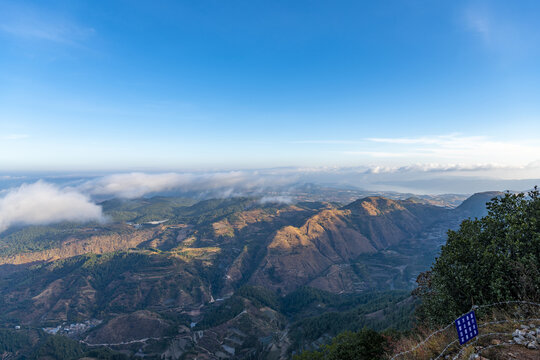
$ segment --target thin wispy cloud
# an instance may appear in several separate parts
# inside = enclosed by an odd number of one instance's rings
[[[535,139],[515,141],[494,140],[484,136],[462,136],[455,134],[437,136],[410,138],[368,138],[367,141],[372,143],[372,147],[379,145],[384,148],[375,150],[363,150],[344,152],[349,155],[367,155],[377,158],[392,158],[425,159],[429,158],[441,162],[464,163],[489,163],[514,166],[522,166],[538,160],[540,156],[540,141]]]
[[[464,10],[464,22],[467,30],[476,36],[484,47],[489,50],[506,59],[516,58],[524,55],[528,53],[533,49],[538,49],[540,45],[540,34],[537,29],[536,22],[536,18],[529,18],[525,15],[515,19],[511,13],[502,8],[488,2],[472,1]]]
[[[536,139],[507,140],[495,139],[485,136],[467,136],[457,133],[439,135],[411,137],[375,137],[362,139],[357,141],[345,140],[307,140],[294,142],[300,144],[311,144],[333,146],[339,147],[339,154],[351,157],[357,157],[366,163],[371,157],[375,160],[391,160],[402,166],[407,166],[411,163],[429,163],[474,164],[498,164],[502,166],[523,166],[539,159],[540,155],[540,140]]]
[[[26,139],[30,137],[28,134],[7,134],[5,135],[0,135],[0,140],[10,141]]]
[[[412,155],[419,156],[423,155],[420,153],[416,153],[418,154],[412,153],[394,152],[376,151],[344,151],[343,154],[348,155],[364,155],[369,157],[378,158],[403,158],[411,156]]]
[[[24,182],[16,186],[0,190],[0,233],[10,227],[16,225],[50,224],[66,221],[76,222],[97,221],[104,221],[101,206],[95,203],[105,198],[133,198],[166,194],[171,191],[178,193],[186,192],[201,198],[224,198],[238,196],[260,196],[259,203],[291,203],[294,199],[294,189],[305,184],[340,184],[368,190],[377,190],[408,191],[419,193],[471,192],[488,189],[479,187],[473,182],[488,178],[495,179],[491,175],[499,173],[512,173],[517,175],[514,179],[531,179],[515,183],[501,181],[494,189],[505,190],[505,186],[524,186],[516,190],[524,190],[536,184],[540,174],[540,161],[535,161],[523,166],[515,166],[492,163],[419,163],[402,166],[380,166],[291,168],[279,168],[244,171],[194,173],[135,173],[113,174],[85,180],[77,186],[70,182],[54,184],[42,180],[31,183]],[[433,189],[435,183],[440,184]]]
[[[194,192],[212,192],[214,196],[229,197],[242,191],[284,185],[294,182],[297,178],[296,174],[286,174],[279,172],[262,172],[254,170],[250,171],[211,172],[205,173],[158,173],[152,174],[137,172],[111,175],[91,180],[79,186],[77,190],[96,196],[113,196],[123,198],[136,198],[149,194],[167,191]]]
[[[293,201],[292,197],[288,196],[265,196],[260,199],[259,198],[259,203],[264,204],[272,203],[283,204],[291,204]]]
[[[428,163],[424,164],[416,164],[405,166],[392,167],[374,166],[364,172],[367,174],[379,174],[386,173],[390,174],[412,172],[436,173],[438,172],[442,173],[453,172],[468,172],[487,171],[497,169],[504,169],[508,170],[515,169],[520,169],[524,167],[520,167],[505,166],[494,164],[449,164]]]
[[[479,136],[473,136],[463,137],[458,134],[449,134],[447,135],[427,136],[411,138],[368,138],[365,140],[372,142],[395,144],[419,144],[430,145],[434,144],[438,145],[455,143],[461,141],[461,142],[480,141],[486,138],[485,137]]]
[[[387,179],[401,179],[402,175],[424,178],[426,173],[435,176],[447,174],[474,176],[480,175],[485,176],[497,171],[507,172],[536,171],[540,170],[540,162],[534,162],[522,166],[493,163],[434,163],[418,163],[399,166],[386,166],[376,165],[368,166],[346,167],[278,168],[247,171],[192,173],[129,173],[108,175],[87,181],[73,189],[79,192],[93,196],[102,196],[126,198],[135,198],[169,191],[190,192],[195,192],[208,197],[222,197],[241,196],[247,191],[251,194],[271,189],[281,189],[305,183],[318,183],[322,182],[339,183],[346,178],[351,185],[358,180],[358,185],[368,184],[379,175],[388,175]],[[277,195],[263,198],[262,202],[289,202],[288,196]]]
[[[352,144],[356,144],[360,143],[360,141],[350,140],[296,140],[289,143],[294,144],[319,144],[324,145],[326,144],[331,145]]]
[[[10,36],[18,40],[33,40],[49,42],[72,46],[82,46],[83,41],[95,33],[95,29],[78,24],[75,20],[49,11],[44,10],[35,6],[23,5],[15,3],[0,6],[0,32]]]
[[[492,42],[493,32],[494,32],[492,16],[491,17],[486,8],[483,9],[476,7],[471,6],[465,10],[465,20],[469,30],[478,35],[481,39],[483,41],[488,44]]]

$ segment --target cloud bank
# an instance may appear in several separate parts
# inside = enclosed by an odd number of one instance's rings
[[[171,191],[180,192],[196,192],[198,196],[221,198],[242,195],[244,191],[254,192],[271,187],[282,186],[290,183],[296,179],[294,175],[273,171],[269,171],[263,174],[257,171],[232,171],[230,172],[202,173],[198,174],[190,173],[163,173],[159,174],[137,173],[113,174],[85,181],[80,185],[74,187],[68,184],[60,185],[54,185],[41,180],[31,184],[24,183],[17,187],[0,190],[0,233],[13,225],[39,225],[56,223],[64,221],[82,222],[91,221],[103,221],[102,208],[93,201],[101,197],[114,197],[127,199],[138,198],[143,196]],[[290,203],[291,199],[286,196],[262,197],[261,203],[273,202],[278,203]]]
[[[526,165],[504,165],[489,163],[421,163],[402,166],[382,166],[279,168],[270,169],[196,173],[144,173],[140,172],[112,174],[95,178],[77,178],[77,183],[71,178],[50,177],[51,184],[41,180],[34,183],[28,183],[31,179],[27,177],[0,176],[0,233],[13,225],[49,224],[65,221],[83,222],[103,220],[102,208],[95,202],[109,198],[129,199],[157,195],[182,195],[198,199],[221,198],[236,196],[254,196],[260,198],[259,203],[292,203],[298,190],[302,193],[304,185],[308,183],[326,186],[347,186],[370,191],[394,191],[420,194],[463,193],[491,190],[526,190],[540,183],[540,161],[536,160]],[[420,141],[424,140],[399,139],[400,142]]]
[[[513,167],[494,164],[449,164],[427,163],[425,164],[415,164],[411,165],[394,167],[374,166],[365,171],[366,174],[399,173],[417,172],[420,173],[435,173],[466,172],[487,171],[499,169],[507,170],[518,169],[523,167]]]
[[[39,225],[55,223],[66,221],[82,222],[91,221],[103,221],[102,208],[95,204],[86,196],[72,189],[60,188],[42,181],[31,184],[24,184],[17,188],[10,189],[6,193],[0,200],[0,232],[2,232],[12,225]]]
[[[128,199],[159,194],[182,194],[197,198],[225,198],[235,196],[261,196],[262,202],[288,202],[287,197],[280,197],[294,191],[295,187],[307,183],[322,184],[345,185],[372,191],[373,190],[425,193],[446,193],[446,187],[453,192],[469,193],[478,189],[477,183],[470,190],[466,185],[472,178],[481,179],[504,179],[508,180],[525,179],[538,179],[540,172],[540,163],[534,162],[523,166],[519,165],[512,166],[492,163],[420,163],[401,166],[382,166],[378,165],[368,166],[346,167],[278,168],[273,169],[199,173],[134,173],[114,174],[90,180],[77,187],[76,190],[98,199],[110,198],[114,197]],[[446,179],[443,185],[434,190],[425,181]],[[405,180],[408,185],[392,187],[393,183],[401,185]],[[449,183],[464,184],[459,186],[450,186]]]
[[[202,173],[163,173],[159,174],[137,173],[114,174],[86,182],[77,189],[95,196],[111,196],[128,199],[140,197],[149,194],[169,191],[192,192],[214,192],[217,197],[227,197],[244,190],[286,185],[295,181],[297,177],[291,174],[286,175],[279,172],[239,171],[232,171],[228,172]]]
[[[405,138],[369,138],[365,140],[371,144],[369,150],[364,149],[356,151],[345,151],[349,155],[367,155],[375,158],[400,159],[407,159],[414,161],[443,163],[444,162],[466,164],[470,166],[474,164],[496,163],[507,166],[523,166],[537,160],[540,153],[540,143],[537,139],[516,141],[504,140],[494,140],[484,136],[462,136],[458,134],[449,134],[427,137]]]
[[[273,204],[271,203],[280,204],[291,204],[293,201],[292,197],[288,196],[263,196],[259,201],[260,204]]]

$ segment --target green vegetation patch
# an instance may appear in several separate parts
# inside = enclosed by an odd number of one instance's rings
[[[303,288],[297,293],[292,293],[290,299],[284,298],[284,311],[298,320],[291,325],[290,334],[296,348],[315,341],[323,336],[334,336],[344,331],[357,331],[365,327],[380,331],[392,328],[400,330],[406,330],[412,326],[414,309],[417,304],[406,291],[395,291],[375,292],[346,296],[328,293],[315,289],[307,289]],[[312,309],[311,313],[305,309]],[[309,315],[314,313],[319,315]]]
[[[5,257],[21,253],[36,252],[56,247],[71,236],[77,236],[77,238],[85,238],[96,234],[93,229],[100,226],[99,224],[88,223],[83,225],[76,223],[61,223],[54,225],[47,226],[41,225],[27,226],[20,228],[14,228],[0,234],[0,257]]]
[[[467,311],[473,306],[512,300],[524,300],[537,301],[540,297],[540,192],[536,189],[528,194],[506,194],[502,197],[494,198],[487,206],[489,214],[481,219],[463,221],[458,231],[448,231],[448,240],[431,270],[422,274],[418,280],[419,287],[414,291],[422,300],[422,305],[419,310],[419,314],[423,320],[435,325],[447,323],[454,320],[458,315]]]
[[[386,341],[384,337],[375,331],[367,329],[364,329],[357,332],[346,331],[335,337],[330,344],[324,345],[318,350],[314,351],[307,351],[293,357],[293,360],[373,360],[384,359]]]
[[[13,359],[26,359],[30,360],[45,359],[63,359],[72,360],[86,357],[110,360],[120,360],[129,358],[125,355],[104,347],[89,347],[75,340],[59,335],[49,335],[40,330],[20,330],[0,329],[0,351],[6,358]]]

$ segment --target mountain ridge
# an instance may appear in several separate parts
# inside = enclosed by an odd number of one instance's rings
[[[17,254],[2,257],[1,269],[8,268],[0,278],[0,305],[4,310],[0,318],[5,324],[64,329],[69,324],[87,329],[79,333],[62,330],[63,334],[92,343],[111,343],[133,354],[143,347],[148,354],[169,354],[173,358],[212,349],[211,359],[233,357],[233,351],[248,357],[256,350],[277,357],[286,357],[290,349],[304,345],[314,348],[341,328],[328,314],[317,320],[309,320],[321,312],[344,311],[359,324],[374,323],[386,317],[386,323],[405,324],[415,303],[404,298],[419,273],[429,267],[445,239],[444,231],[455,226],[468,214],[462,209],[451,209],[409,199],[394,200],[378,196],[370,196],[358,199],[344,206],[323,202],[288,204],[263,204],[256,199],[208,200],[195,204],[161,198],[130,201],[111,201],[107,203],[108,214],[117,216],[116,222],[99,227],[62,225],[50,235],[60,234],[58,239],[47,238],[47,228],[36,231],[37,239],[53,246],[39,251],[27,251],[41,246],[32,243],[32,231],[22,232],[29,246]],[[300,299],[305,296],[311,299],[305,311],[301,307],[291,313],[274,305],[282,299]],[[362,296],[394,300],[393,306],[357,305]],[[333,329],[330,333],[312,328],[320,319]],[[143,332],[132,327],[139,320],[146,324]],[[476,205],[488,196],[484,194],[473,199]],[[11,232],[8,241],[16,241],[18,233]],[[103,322],[94,328],[79,324]],[[312,335],[304,339],[302,333],[310,328]],[[129,342],[153,338],[140,344]],[[155,353],[154,343],[163,347]],[[293,326],[293,333],[288,333],[287,326]],[[479,209],[474,205],[469,214]]]

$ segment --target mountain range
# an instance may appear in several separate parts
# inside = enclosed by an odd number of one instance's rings
[[[286,358],[301,348],[313,348],[341,330],[367,325],[380,330],[409,326],[415,301],[409,294],[419,273],[429,268],[445,239],[446,230],[457,228],[464,218],[485,216],[487,202],[501,192],[476,193],[457,207],[418,198],[394,199],[378,196],[363,197],[345,205],[322,201],[301,201],[293,204],[268,202],[255,197],[198,200],[170,197],[158,197],[129,200],[110,199],[100,203],[110,222],[83,224],[64,223],[55,225],[12,228],[0,235],[0,305],[3,309],[0,320],[8,328],[19,326],[26,329],[30,348],[39,343],[38,338],[58,333],[81,346],[92,347],[106,346],[127,356],[142,355],[175,359],[184,358]],[[314,327],[314,322],[327,325]]]

